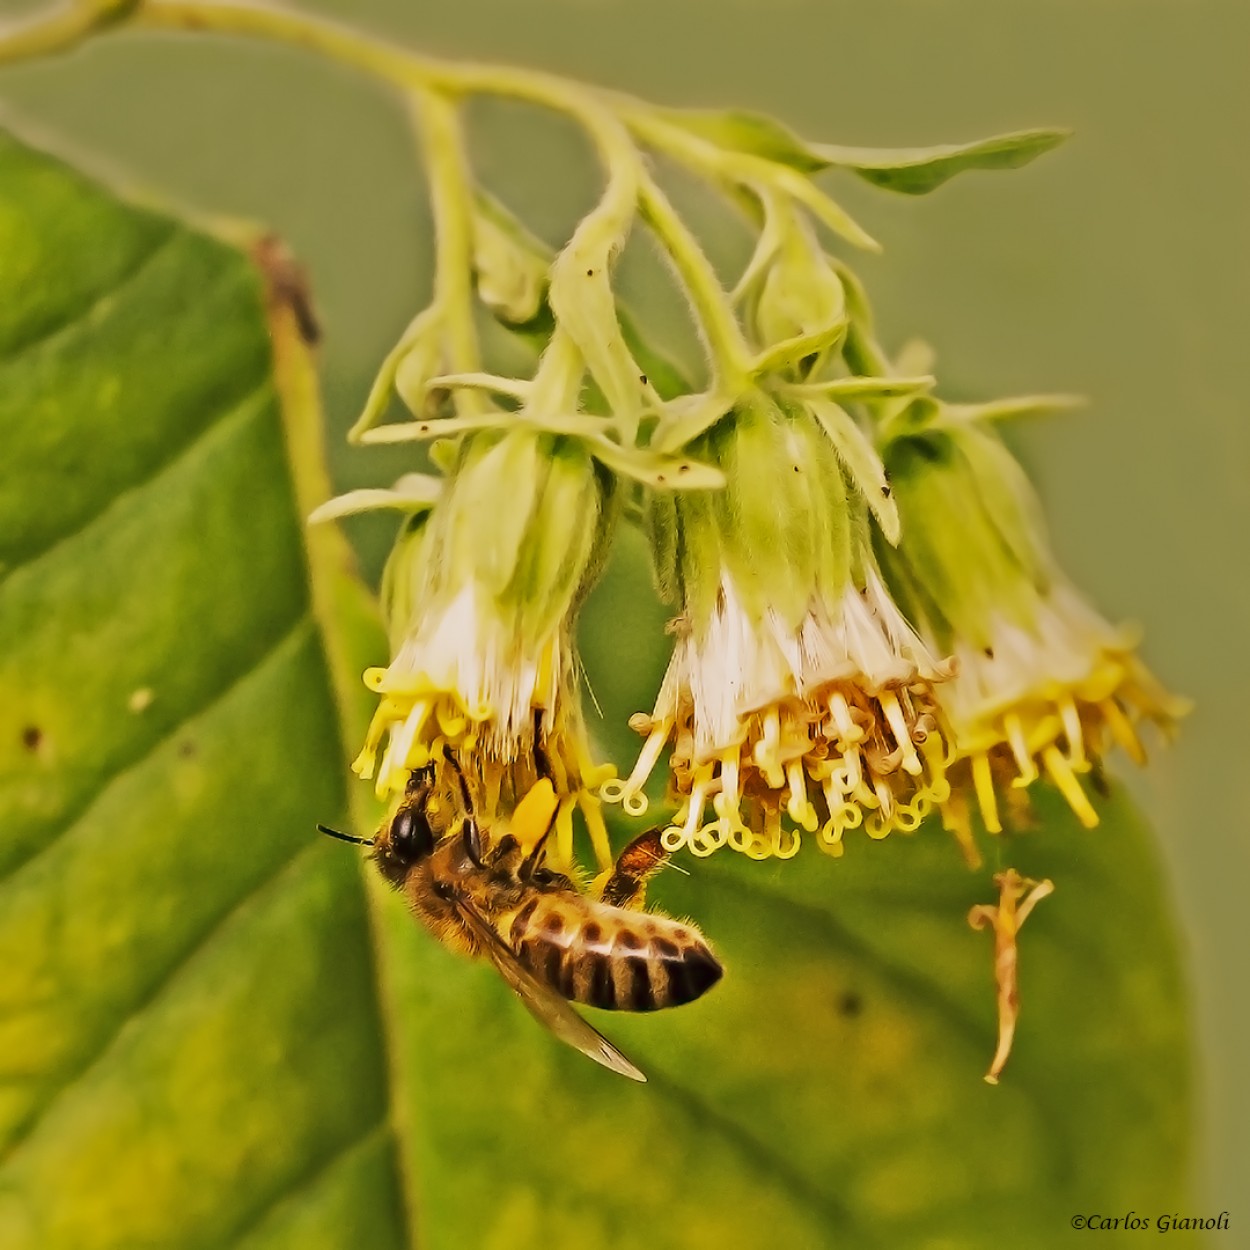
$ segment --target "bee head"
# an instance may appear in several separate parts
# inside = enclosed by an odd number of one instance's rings
[[[406,803],[396,813],[387,826],[382,829],[375,840],[373,857],[381,873],[393,884],[399,885],[411,869],[420,863],[432,853],[437,839],[422,803]]]

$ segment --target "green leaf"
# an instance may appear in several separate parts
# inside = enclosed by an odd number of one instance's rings
[[[676,126],[727,150],[745,153],[788,166],[803,173],[818,172],[833,163],[818,147],[808,144],[782,123],[771,117],[746,111],[658,110],[658,114],[666,123]]]
[[[0,518],[0,1243],[7,1250],[344,1250],[503,1250],[836,1247],[1055,1247],[1079,1210],[1174,1209],[1184,1201],[1189,1119],[1188,1037],[1176,939],[1149,832],[1120,796],[1105,803],[1103,828],[1084,833],[1044,791],[1036,831],[988,843],[992,861],[1057,883],[1021,933],[1022,1024],[1002,1086],[980,1081],[995,1042],[991,943],[964,923],[968,906],[994,899],[987,872],[971,874],[937,827],[877,845],[852,837],[845,857],[756,866],[724,853],[655,882],[654,901],[697,919],[723,956],[728,976],[703,1002],[655,1017],[595,1017],[652,1078],[638,1087],[594,1066],[538,1029],[490,968],[449,955],[361,865],[361,855],[313,834],[316,820],[369,827],[368,787],[344,778],[362,729],[359,670],[385,653],[334,528],[303,529],[301,517],[327,496],[311,368],[288,308],[271,301],[249,256],[166,218],[129,207],[54,162],[0,137],[0,442],[5,452]],[[601,735],[621,763],[632,745],[623,717],[646,699],[648,674],[618,671],[647,579],[639,561],[592,596],[582,642],[590,675],[617,667]]]
[[[289,307],[267,299],[262,275],[246,254],[161,216],[126,206],[55,162],[0,136],[0,436],[5,466],[0,507],[0,1072],[0,1243],[10,1250],[207,1246],[401,1247],[410,1244],[380,983],[360,865],[313,831],[315,821],[348,821],[345,761],[361,720],[355,672],[383,654],[339,536],[322,526],[305,541],[302,517],[330,492],[320,465],[314,378]]]
[[[827,164],[850,169],[867,181],[882,188],[906,194],[927,194],[960,173],[972,170],[1014,169],[1025,165],[1062,143],[1072,133],[1066,129],[1038,128],[1001,135],[971,143],[908,149],[880,149],[848,147],[835,145],[816,145],[815,149]]]

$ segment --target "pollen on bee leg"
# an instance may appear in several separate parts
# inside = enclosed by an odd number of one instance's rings
[[[1145,749],[1132,724],[1115,698],[1111,697],[1101,701],[1098,706],[1103,716],[1104,722],[1115,740],[1125,751],[1133,762],[1139,766],[1144,766],[1147,760]]]
[[[974,786],[983,821],[988,832],[995,834],[1002,832],[988,754],[981,752],[972,757],[971,764]]]
[[[547,833],[557,815],[560,803],[550,779],[540,778],[527,792],[514,809],[509,827],[510,831],[526,854],[530,853]]]
[[[1087,828],[1095,828],[1099,823],[1099,819],[1081,785],[1073,772],[1069,761],[1057,747],[1051,744],[1042,751],[1043,764],[1047,774],[1059,789],[1082,825]]]
[[[896,745],[901,752],[901,765],[904,771],[914,776],[921,773],[922,765],[912,741],[903,710],[894,691],[886,690],[879,693],[878,700],[895,739]]]
[[[993,877],[1000,893],[998,904],[978,904],[968,912],[968,922],[973,929],[993,928],[995,940],[995,974],[998,1008],[998,1041],[995,1053],[984,1079],[988,1084],[997,1084],[1011,1051],[1019,1013],[1018,958],[1017,934],[1022,924],[1038,901],[1053,892],[1053,884],[1050,880],[1036,881],[1021,877],[1013,868]]]

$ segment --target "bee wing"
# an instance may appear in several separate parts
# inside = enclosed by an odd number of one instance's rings
[[[605,1067],[638,1082],[646,1082],[647,1077],[601,1034],[573,1009],[567,1000],[528,971],[471,902],[462,898],[455,901],[460,915],[496,968],[533,1016],[559,1039]]]

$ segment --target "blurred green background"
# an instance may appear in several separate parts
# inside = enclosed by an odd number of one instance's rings
[[[537,65],[683,105],[732,105],[770,111],[810,137],[848,144],[917,144],[961,140],[1021,126],[1063,124],[1078,130],[1074,142],[1022,173],[965,177],[928,199],[904,200],[842,181],[834,189],[887,248],[884,257],[855,260],[876,299],[888,344],[919,333],[935,344],[947,394],[967,398],[1043,389],[1085,392],[1090,410],[1015,430],[1014,442],[1039,480],[1065,566],[1107,613],[1146,625],[1146,658],[1173,687],[1198,701],[1179,744],[1131,782],[1162,834],[1191,955],[1205,1061],[1204,1194],[1217,1212],[1241,1193],[1250,1119],[1250,1000],[1246,988],[1243,890],[1250,878],[1243,762],[1250,588],[1234,554],[1250,530],[1250,436],[1241,381],[1244,336],[1250,327],[1250,180],[1245,130],[1250,113],[1250,8],[1234,0],[878,0],[873,4],[826,0],[447,0],[419,6],[396,0],[304,4],[435,53]],[[335,471],[342,487],[379,481],[395,467],[381,451],[346,451],[341,443],[381,356],[425,297],[429,280],[429,219],[402,112],[371,82],[290,50],[200,39],[122,36],[56,63],[7,71],[0,83],[0,122],[96,170],[205,214],[261,220],[286,236],[310,270],[325,330],[324,379]],[[479,168],[554,241],[595,184],[575,138],[535,114],[480,109]],[[372,520],[351,530],[374,574],[389,535]],[[651,324],[680,351],[686,345],[678,312]],[[1,0],[0,17],[20,17],[39,6]],[[641,294],[649,281],[642,264],[628,281]]]

